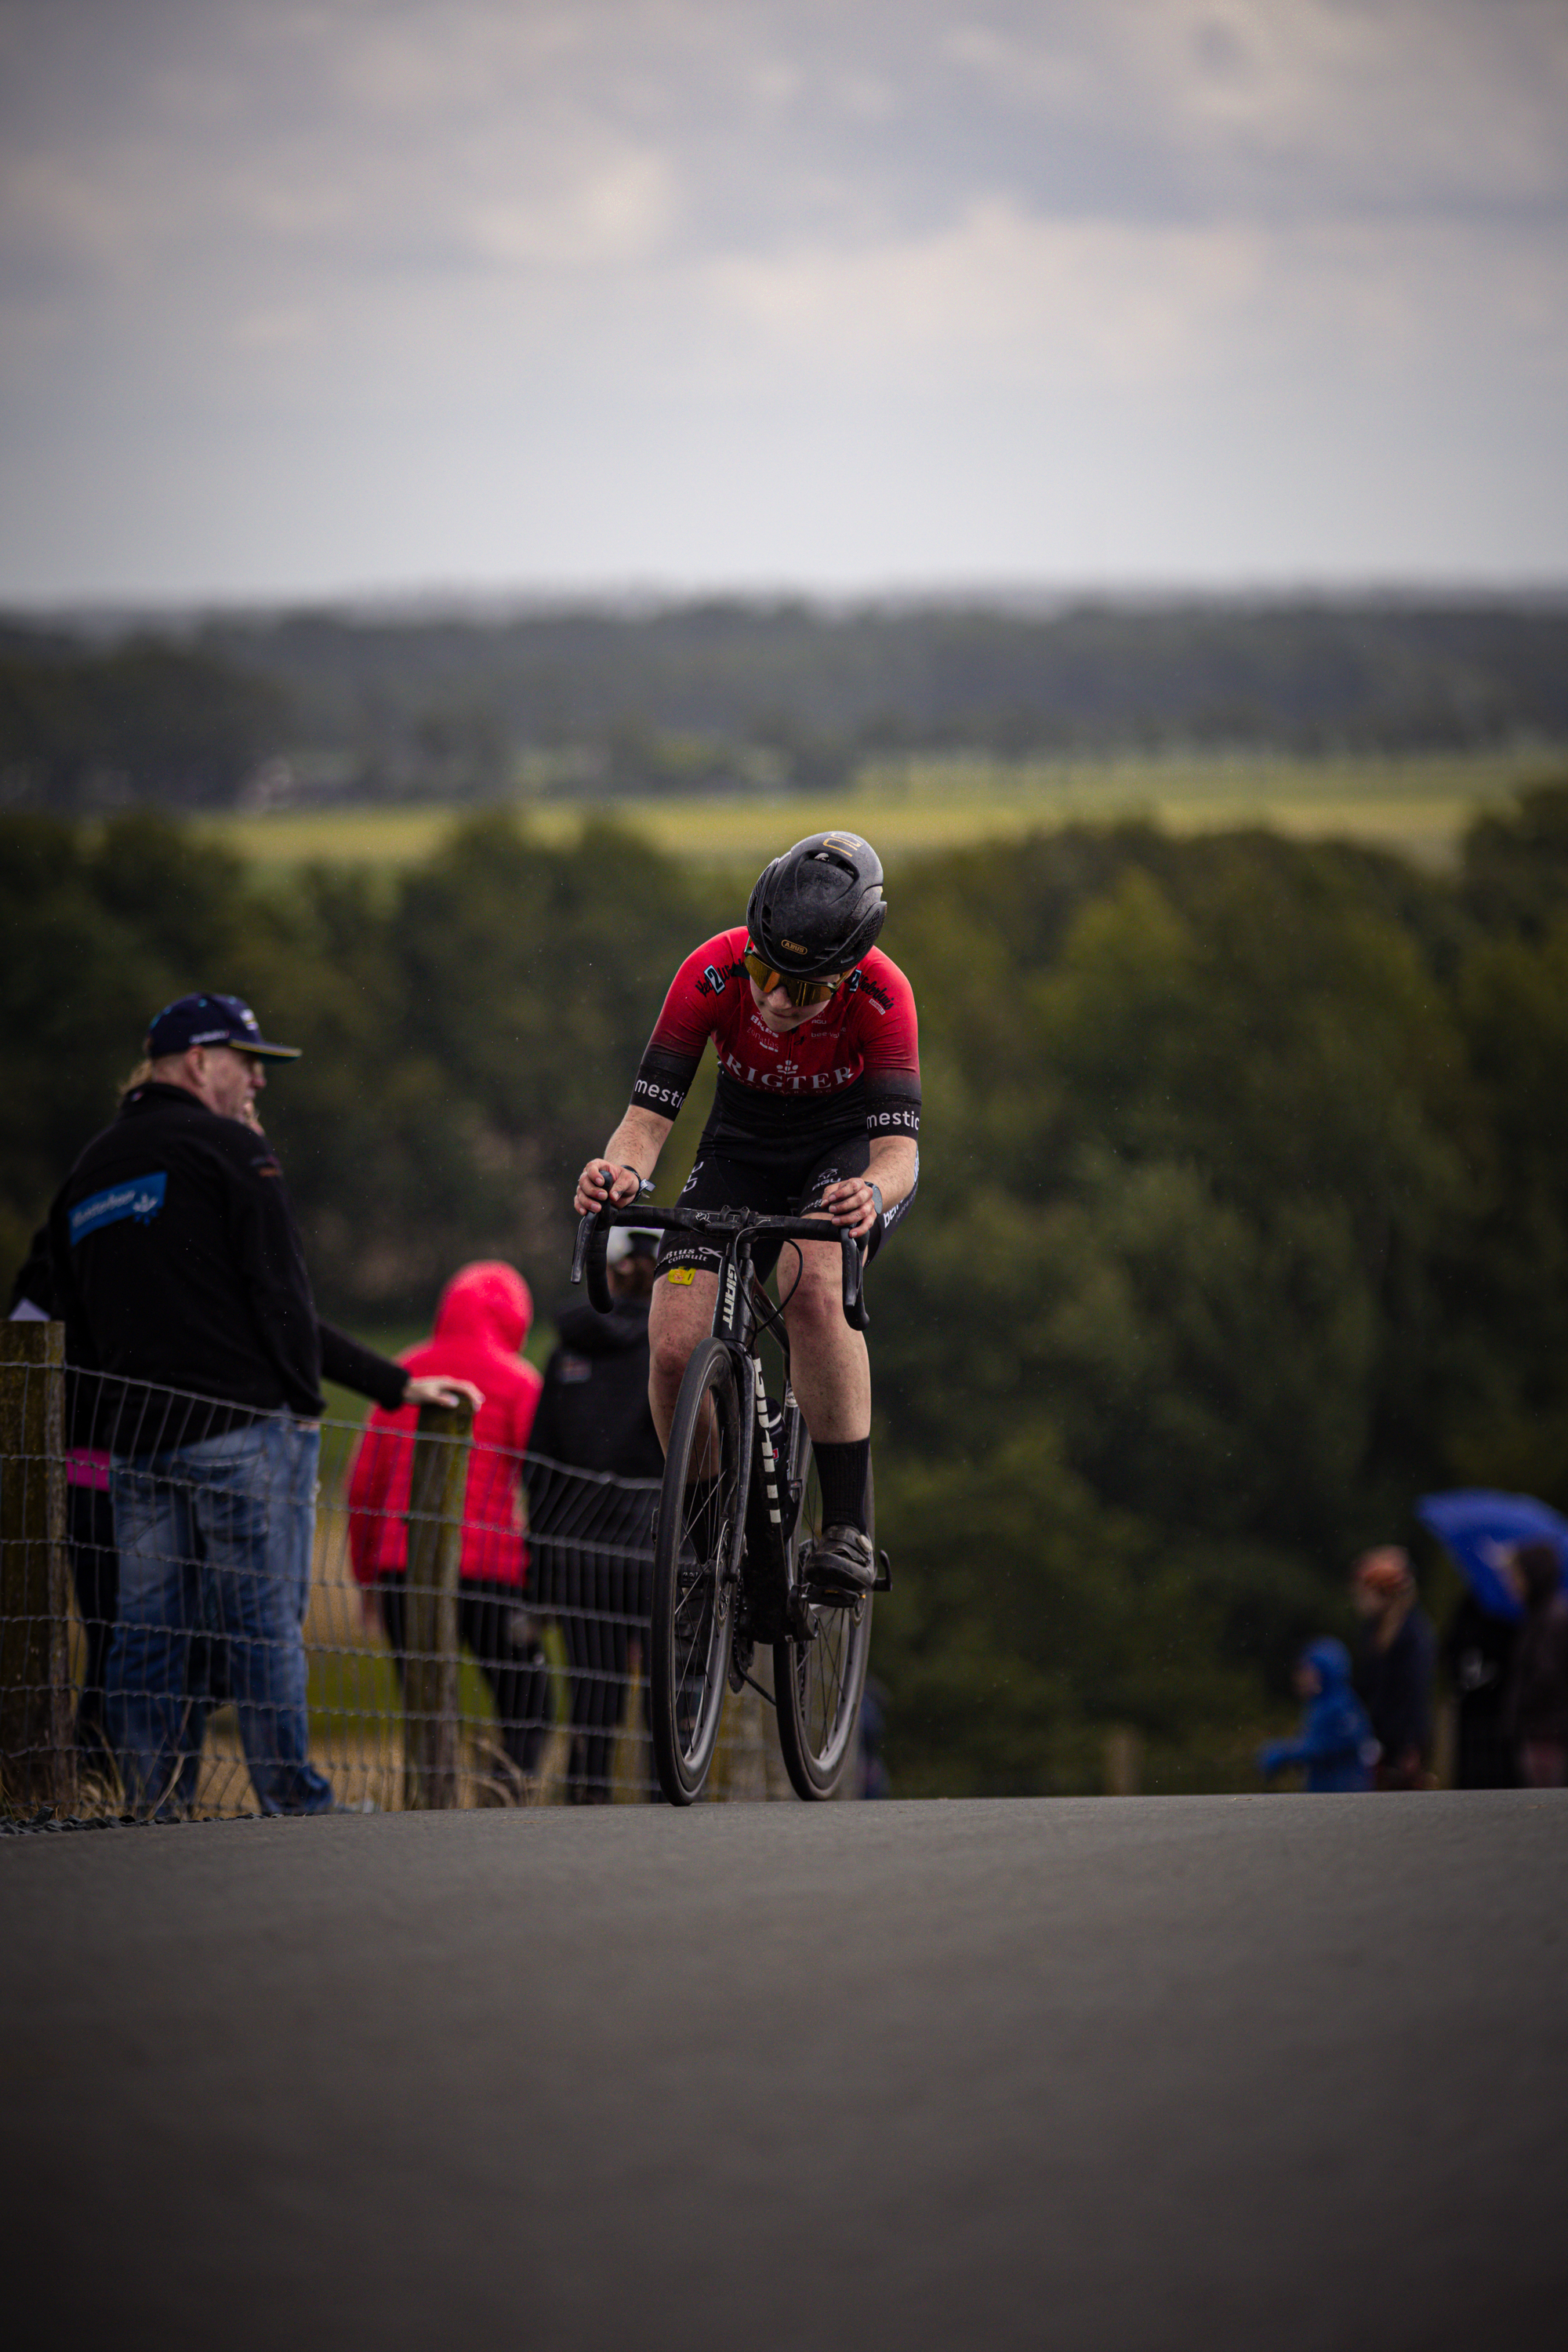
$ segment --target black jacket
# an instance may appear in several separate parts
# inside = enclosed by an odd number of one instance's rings
[[[1568,1747],[1568,1595],[1559,1589],[1551,1593],[1531,1592],[1514,1657],[1507,1704],[1507,1722],[1514,1739],[1521,1744],[1542,1743]]]
[[[1430,1749],[1432,1736],[1431,1705],[1436,1655],[1436,1634],[1427,1616],[1416,1606],[1406,1615],[1386,1649],[1379,1651],[1370,1635],[1363,1641],[1357,1667],[1356,1685],[1382,1749],[1384,1765],[1391,1765],[1413,1749],[1425,1758]]]
[[[529,1441],[530,1453],[574,1467],[630,1478],[661,1477],[665,1462],[648,1403],[648,1301],[621,1298],[605,1317],[588,1306],[569,1309],[559,1318],[560,1343],[546,1365],[543,1389]]]
[[[68,1323],[67,1360],[79,1367],[267,1412],[285,1408],[306,1419],[321,1415],[322,1373],[394,1409],[407,1380],[404,1369],[318,1322],[300,1241],[279,1162],[269,1144],[251,1128],[208,1109],[186,1089],[153,1082],[128,1096],[116,1120],[86,1148],[52,1206],[48,1230],[58,1308]],[[99,1439],[132,1452],[214,1434],[248,1416],[239,1412],[184,1416],[178,1428],[120,1424]]]

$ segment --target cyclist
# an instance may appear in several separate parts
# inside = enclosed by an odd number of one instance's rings
[[[881,862],[858,835],[837,831],[810,836],[766,866],[751,896],[745,927],[721,932],[688,955],[672,982],[633,1087],[631,1104],[604,1151],[582,1170],[574,1203],[579,1214],[633,1201],[652,1172],[710,1037],[720,1064],[715,1100],[680,1204],[689,1208],[747,1207],[764,1214],[816,1216],[856,1237],[868,1258],[910,1204],[918,1180],[920,1089],[916,1010],[908,980],[875,945],[886,916]],[[780,1279],[795,1389],[811,1437],[822,1491],[823,1528],[810,1564],[813,1582],[854,1597],[870,1590],[877,1571],[866,1519],[871,1395],[866,1341],[843,1318],[841,1246],[836,1234],[822,1244],[789,1244],[799,1261],[793,1286]],[[689,1234],[663,1237],[650,1318],[650,1404],[666,1447],[687,1359],[712,1328],[720,1253]],[[779,1253],[758,1250],[757,1270],[765,1276]]]

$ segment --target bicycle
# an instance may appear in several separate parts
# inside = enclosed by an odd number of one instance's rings
[[[612,1307],[605,1274],[607,1238],[615,1225],[699,1234],[721,1246],[712,1332],[691,1354],[678,1394],[657,1518],[649,1673],[649,1721],[659,1786],[669,1803],[688,1805],[702,1794],[717,1741],[726,1691],[750,1686],[775,1708],[781,1749],[794,1790],[805,1801],[833,1797],[850,1759],[870,1646],[870,1597],[848,1603],[810,1584],[810,1547],[821,1530],[821,1499],[804,1419],[789,1381],[789,1341],[783,1317],[752,1268],[758,1243],[821,1242],[833,1234],[821,1220],[768,1216],[745,1210],[668,1211],[606,1205],[581,1219],[572,1272],[600,1313]],[[842,1233],[844,1314],[854,1328],[865,1328],[861,1250]],[[777,1342],[784,1359],[783,1399],[775,1408],[766,1394],[761,1345],[764,1330]],[[751,1674],[757,1646],[772,1646],[774,1688],[770,1694]],[[874,1591],[890,1589],[885,1552]]]

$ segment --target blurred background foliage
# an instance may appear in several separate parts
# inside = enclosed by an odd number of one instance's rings
[[[1008,761],[1100,751],[1249,746],[1300,754],[1450,751],[1568,739],[1568,611],[1558,598],[1181,599],[1005,604],[932,599],[833,607],[803,600],[718,599],[617,610],[599,604],[500,614],[310,610],[196,614],[152,625],[145,615],[0,619],[0,806],[105,812],[149,798],[168,805],[263,809],[371,802],[488,803],[523,795],[572,798],[836,789],[879,759],[948,748]]]
[[[908,859],[892,875],[887,946],[917,987],[927,1100],[921,1201],[871,1282],[879,1528],[896,1560],[896,1591],[879,1610],[875,1667],[889,1692],[894,1783],[901,1792],[1016,1791],[1093,1784],[1105,1727],[1131,1726],[1147,1742],[1150,1786],[1215,1785],[1279,1695],[1298,1640],[1342,1622],[1344,1563],[1358,1545],[1409,1535],[1411,1498],[1437,1485],[1499,1484],[1568,1503],[1568,782],[1477,822],[1450,876],[1342,844],[1294,845],[1261,830],[1178,840],[1139,824]],[[238,990],[305,1059],[276,1076],[262,1104],[300,1212],[322,1307],[368,1333],[418,1323],[456,1263],[495,1252],[522,1265],[547,1311],[563,1300],[571,1174],[615,1121],[668,975],[703,930],[740,915],[751,877],[683,868],[607,822],[554,847],[500,813],[463,821],[428,861],[396,873],[321,868],[261,879],[168,816],[130,812],[89,826],[35,814],[0,819],[6,1117],[0,1143],[0,1240],[14,1264],[79,1147],[104,1122],[153,1010],[195,985]],[[690,1160],[703,1105],[693,1099],[659,1176],[668,1200]]]

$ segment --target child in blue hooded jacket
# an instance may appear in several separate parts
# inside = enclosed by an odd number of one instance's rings
[[[1298,1662],[1295,1677],[1297,1692],[1308,1703],[1297,1738],[1269,1742],[1258,1750],[1258,1766],[1266,1778],[1296,1764],[1306,1767],[1306,1790],[1310,1792],[1370,1791],[1378,1751],[1368,1717],[1351,1685],[1351,1657],[1343,1643],[1332,1637],[1324,1637],[1308,1645]]]

